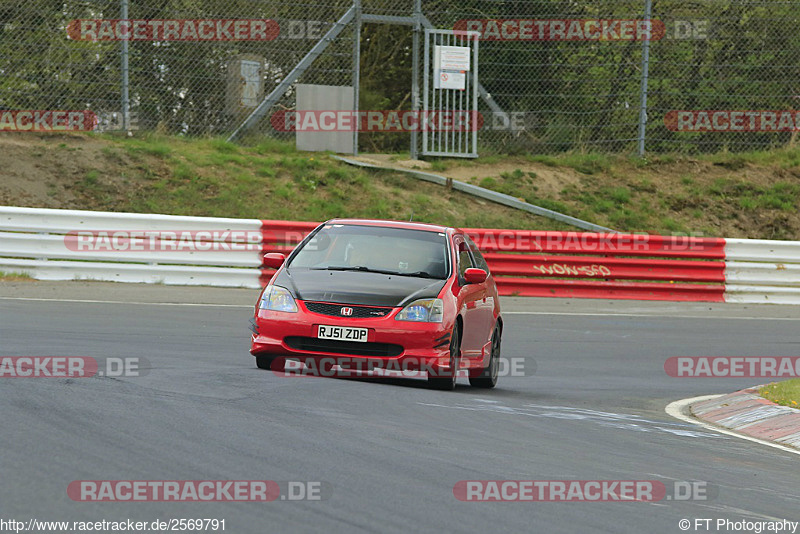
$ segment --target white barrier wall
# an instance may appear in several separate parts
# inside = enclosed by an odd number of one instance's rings
[[[172,231],[179,230],[192,231],[217,230],[260,231],[262,222],[256,219],[219,218],[130,213],[100,212],[76,210],[46,209],[0,206],[0,230],[23,232],[42,232],[60,234],[65,234],[70,231],[85,230],[110,230],[133,231],[141,230],[162,231]]]
[[[725,251],[726,257],[726,287],[725,298],[726,302],[793,304],[800,304],[800,242],[764,240],[726,239]]]
[[[262,221],[255,219],[214,218],[10,207],[0,207],[0,271],[25,273],[40,280],[68,280],[85,279],[109,281],[258,288],[262,253]]]

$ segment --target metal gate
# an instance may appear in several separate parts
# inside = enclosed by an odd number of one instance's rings
[[[422,155],[476,158],[477,154],[477,134],[481,124],[477,110],[478,88],[478,42],[479,32],[466,31],[425,29],[423,99],[422,115],[419,122],[422,126]]]

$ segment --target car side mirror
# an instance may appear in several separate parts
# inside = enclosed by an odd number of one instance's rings
[[[467,284],[477,284],[482,283],[486,281],[488,275],[486,271],[482,269],[476,268],[467,268],[464,274],[464,278]]]
[[[263,264],[264,266],[276,269],[280,268],[283,264],[286,258],[284,254],[280,253],[268,253],[263,255]]]

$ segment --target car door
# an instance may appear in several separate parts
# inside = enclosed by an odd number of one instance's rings
[[[483,333],[482,344],[484,351],[484,356],[488,356],[490,349],[491,337],[495,322],[495,293],[492,289],[492,284],[488,279],[490,275],[490,270],[486,261],[475,243],[469,236],[465,236],[465,240],[471,252],[475,266],[487,272],[487,277],[487,281],[482,284],[484,291],[483,297],[481,301],[476,303],[479,311],[476,315],[479,319],[479,325],[478,330]]]
[[[464,279],[464,274],[467,268],[477,267],[468,245],[462,236],[456,236],[454,242],[457,252],[457,269],[459,288],[459,300],[461,313],[463,320],[463,325],[461,349],[462,353],[462,367],[469,367],[476,359],[481,361],[486,327],[482,324],[486,321],[482,318],[487,289],[486,283],[478,284],[467,284]]]

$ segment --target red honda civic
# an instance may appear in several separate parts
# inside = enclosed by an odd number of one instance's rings
[[[426,372],[430,386],[440,389],[455,389],[458,370],[467,370],[471,386],[493,388],[497,382],[503,325],[496,286],[483,257],[472,240],[460,229],[418,223],[349,219],[335,219],[323,223],[308,235],[287,257],[273,252],[265,255],[264,264],[278,269],[261,294],[255,310],[251,351],[260,369],[284,370],[286,360],[295,360],[322,370],[348,373],[381,369]]]

